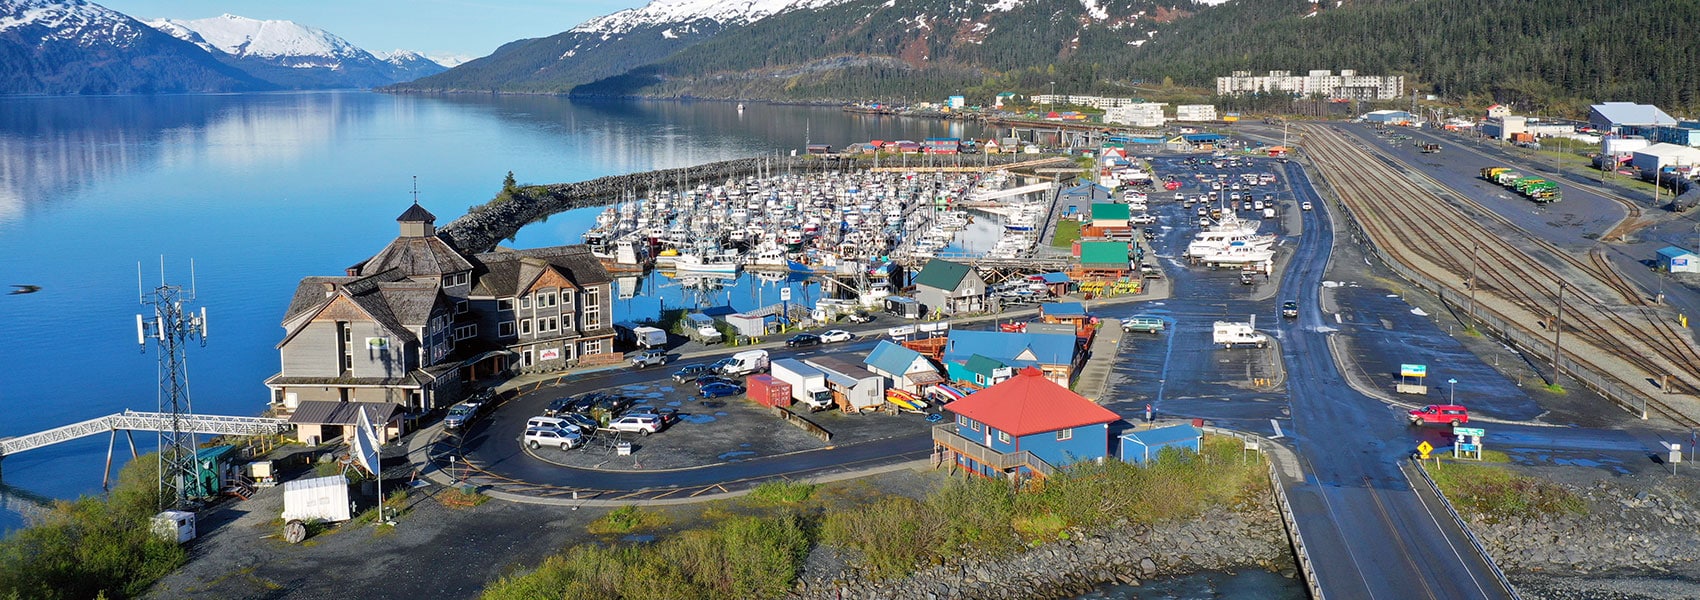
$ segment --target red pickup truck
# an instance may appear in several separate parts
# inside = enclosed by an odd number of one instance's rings
[[[1409,411],[1409,418],[1412,425],[1435,424],[1447,424],[1455,427],[1469,421],[1469,416],[1466,407],[1459,405],[1430,405],[1423,408]]]

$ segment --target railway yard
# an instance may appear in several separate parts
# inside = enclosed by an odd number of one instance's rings
[[[1580,257],[1528,232],[1476,201],[1405,172],[1331,126],[1306,125],[1307,149],[1320,173],[1334,189],[1344,209],[1390,260],[1405,265],[1455,309],[1518,343],[1518,347],[1553,365],[1555,347],[1566,375],[1588,383],[1629,410],[1653,412],[1687,428],[1700,423],[1700,407],[1695,401],[1700,389],[1700,350],[1682,327],[1677,313],[1658,305],[1622,276],[1598,249]]]

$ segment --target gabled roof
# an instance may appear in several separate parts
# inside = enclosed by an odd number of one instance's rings
[[[988,377],[992,376],[994,370],[1012,365],[1006,364],[1005,362],[976,353],[969,356],[967,360],[962,363],[964,368],[970,372],[983,375]]]
[[[1123,269],[1129,268],[1129,246],[1127,242],[1100,241],[1088,242],[1083,241],[1080,245],[1081,249],[1080,259],[1081,265],[1113,265]]]
[[[418,342],[415,331],[428,323],[431,314],[439,305],[441,292],[435,283],[411,281],[398,269],[391,269],[366,277],[308,277],[301,280],[283,321],[287,333],[279,348],[286,344],[319,314],[339,299],[345,299],[388,333],[402,342]]]
[[[1120,416],[1047,379],[1038,369],[1029,367],[1009,379],[946,405],[947,410],[985,424],[1000,431],[1017,437],[1119,421]]]
[[[1673,246],[1668,246],[1658,250],[1657,254],[1670,258],[1694,255],[1694,253],[1679,247]]]
[[[1109,197],[1113,191],[1111,189],[1096,183],[1083,183],[1065,189],[1061,192],[1063,196]]]
[[[1053,302],[1040,305],[1041,314],[1048,316],[1059,317],[1083,317],[1087,316],[1087,311],[1083,303],[1077,302]]]
[[[946,260],[933,258],[929,260],[924,266],[914,282],[917,287],[923,286],[950,291],[956,290],[963,280],[973,270],[971,266]]]
[[[1602,119],[1594,124],[1613,126],[1632,125],[1676,124],[1677,120],[1654,105],[1644,105],[1631,102],[1608,102],[1601,104],[1591,105],[1591,111]]]
[[[1128,205],[1115,203],[1096,203],[1091,205],[1091,218],[1094,220],[1112,220],[1126,222],[1130,217],[1130,209]]]
[[[1040,364],[1059,365],[1073,364],[1076,339],[1073,334],[1019,333],[995,331],[953,330],[949,333],[943,354],[943,360],[954,362],[964,362],[975,353],[1007,363],[1014,361],[1033,361]]]
[[[359,412],[364,411],[370,423],[375,425],[390,422],[400,411],[400,406],[394,403],[378,402],[305,401],[301,401],[289,419],[289,423],[306,424],[337,424],[350,425],[358,423]]]
[[[901,375],[907,372],[909,368],[918,359],[925,359],[919,352],[887,340],[882,340],[869,354],[864,363],[869,366],[891,374]]]
[[[507,297],[520,295],[548,269],[553,269],[575,285],[582,287],[610,282],[612,278],[585,245],[567,245],[523,250],[503,248],[473,256],[482,267],[476,272],[470,296]]]
[[[1036,276],[1043,282],[1047,284],[1051,284],[1068,283],[1072,281],[1069,275],[1065,272],[1055,272],[1051,273],[1043,273]]]

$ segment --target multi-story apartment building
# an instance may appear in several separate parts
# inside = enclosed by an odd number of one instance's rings
[[[1289,71],[1269,71],[1267,76],[1253,76],[1250,71],[1234,71],[1230,77],[1217,77],[1217,95],[1237,95],[1260,92],[1284,92],[1306,97],[1319,94],[1331,99],[1382,100],[1399,98],[1404,96],[1403,76],[1387,76],[1359,75],[1353,70],[1342,70],[1337,76],[1328,70],[1313,70],[1304,75],[1294,75]]]
[[[585,246],[563,246],[524,250],[499,250],[468,257],[437,236],[433,215],[415,203],[398,218],[401,234],[371,258],[348,268],[344,277],[305,277],[299,284],[282,321],[286,336],[278,345],[282,370],[266,380],[274,407],[291,414],[304,401],[395,403],[414,415],[458,401],[465,384],[501,376],[513,369],[561,369],[584,357],[612,352],[613,329],[609,312],[611,277]]]

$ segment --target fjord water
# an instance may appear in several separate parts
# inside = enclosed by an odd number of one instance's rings
[[[266,407],[263,379],[277,371],[282,314],[299,278],[335,274],[373,254],[398,233],[395,217],[409,206],[414,175],[418,177],[418,200],[444,224],[493,196],[510,169],[521,183],[551,183],[789,151],[811,140],[839,145],[857,140],[979,134],[958,123],[845,114],[835,108],[752,105],[740,114],[735,104],[711,102],[583,102],[551,97],[474,96],[426,97],[349,92],[324,93],[0,99],[0,275],[0,286],[36,285],[40,292],[0,298],[0,438],[29,433],[131,409],[151,412],[157,405],[154,350],[137,346],[138,262],[148,291],[165,280],[195,288],[210,317],[207,345],[191,348],[188,361],[195,412],[254,416]],[[22,453],[0,461],[3,482],[35,494],[62,499],[99,491],[108,437],[102,435]],[[593,221],[596,208],[561,214],[522,230],[512,245],[523,247],[575,243]],[[683,289],[659,278],[643,282],[650,297],[618,302],[614,312],[654,312],[665,295],[687,300]],[[711,300],[743,306],[776,301],[778,292],[745,281]],[[0,533],[22,523],[14,510],[0,510]],[[134,439],[143,453],[154,447],[154,434],[137,432]],[[122,434],[115,453],[119,462],[129,454]]]

